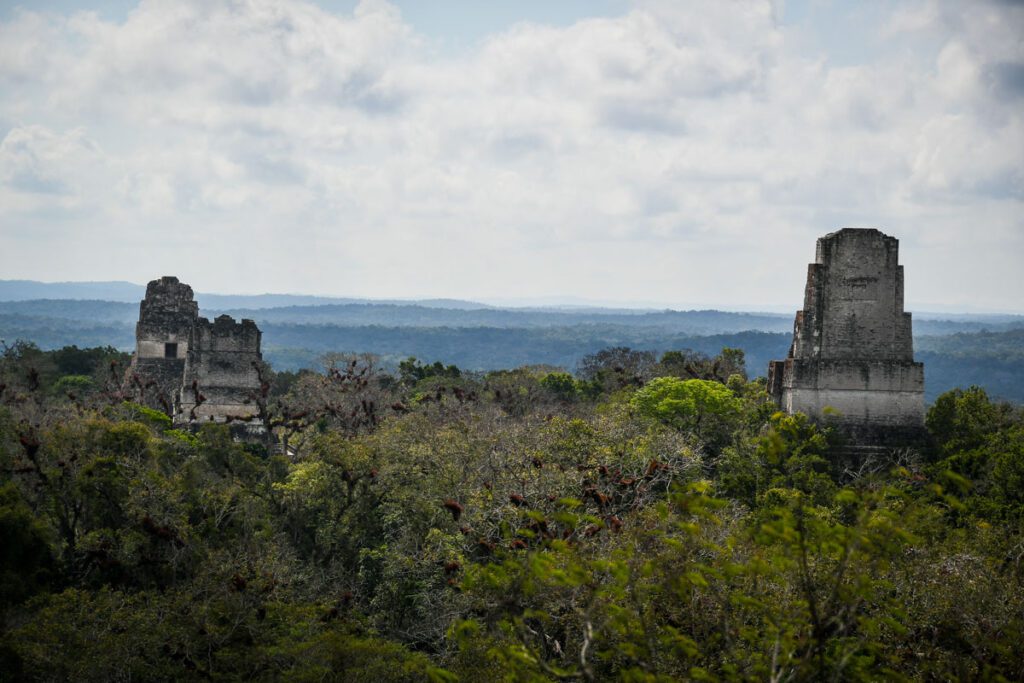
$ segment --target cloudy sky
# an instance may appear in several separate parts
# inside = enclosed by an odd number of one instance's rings
[[[28,0],[0,6],[0,279],[144,281],[174,273],[200,290],[230,293],[287,292],[376,297],[456,297],[483,300],[582,299],[605,302],[655,302],[676,307],[797,308],[816,237],[843,226],[876,227],[899,238],[911,309],[1024,311],[1024,4],[1007,0],[873,2],[801,1],[554,0],[360,0]]]

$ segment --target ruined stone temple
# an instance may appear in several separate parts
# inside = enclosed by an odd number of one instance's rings
[[[166,276],[148,283],[136,329],[136,348],[126,378],[126,390],[148,406],[166,412],[176,425],[193,425],[205,422],[240,422],[255,426],[259,424],[257,401],[261,384],[257,369],[262,360],[260,348],[261,332],[252,320],[244,319],[239,323],[226,314],[212,321],[200,316],[192,288],[174,277]]]
[[[791,414],[802,412],[816,421],[833,423],[850,437],[851,444],[868,447],[908,445],[920,438],[924,417],[924,364],[914,361],[910,313],[904,312],[904,268],[898,264],[898,240],[877,230],[845,228],[818,239],[815,262],[808,267],[803,309],[796,314],[792,344],[787,359],[769,363],[768,390],[781,409]]]

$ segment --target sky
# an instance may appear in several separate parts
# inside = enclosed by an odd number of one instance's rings
[[[843,227],[874,227],[900,239],[908,310],[1024,312],[1024,3],[1018,1],[654,0],[431,0],[35,0],[0,3],[0,279],[125,280],[141,283],[170,273],[208,293],[282,292],[379,298],[457,298],[510,303],[582,302],[755,310],[796,310],[817,237]]]

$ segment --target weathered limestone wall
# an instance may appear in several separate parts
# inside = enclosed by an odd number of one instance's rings
[[[178,411],[175,418],[177,422],[251,420],[258,415],[257,399],[260,391],[260,381],[256,368],[262,360],[260,348],[261,333],[253,321],[246,319],[237,324],[230,316],[222,315],[212,322],[200,317],[191,333],[189,351],[184,370]]]
[[[923,426],[924,412],[923,392],[924,386],[923,364],[914,362],[910,314],[903,311],[903,268],[898,263],[898,240],[873,229],[844,229],[817,240],[816,262],[809,265],[803,310],[796,313],[793,343],[786,361],[773,361],[769,366],[768,390],[782,409],[790,413],[802,412],[819,421],[826,419],[851,429],[859,438],[883,442]]]

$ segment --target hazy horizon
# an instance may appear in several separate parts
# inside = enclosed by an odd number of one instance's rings
[[[523,298],[509,297],[475,298],[467,296],[437,297],[400,296],[394,297],[353,296],[345,293],[280,292],[268,291],[205,291],[193,286],[198,302],[204,296],[227,297],[288,297],[333,300],[353,300],[384,303],[399,302],[411,303],[452,301],[501,308],[550,308],[554,309],[597,308],[647,311],[674,310],[678,311],[709,310],[740,313],[763,313],[783,315],[792,314],[802,306],[802,301],[757,307],[747,306],[714,305],[703,302],[680,302],[608,299],[593,299],[580,297],[551,295],[545,297]],[[907,311],[926,316],[939,315],[1024,316],[1024,310],[1005,310],[990,308],[968,307],[963,309],[935,304],[934,305],[906,306]],[[45,285],[105,285],[130,286],[145,289],[146,283],[126,281],[70,281],[10,280],[0,279],[0,284],[20,282]],[[136,299],[126,297],[105,299],[97,295],[96,300],[122,301],[132,304]],[[0,301],[31,300],[28,296],[7,300],[0,291]],[[94,297],[77,296],[73,299],[90,299]]]

